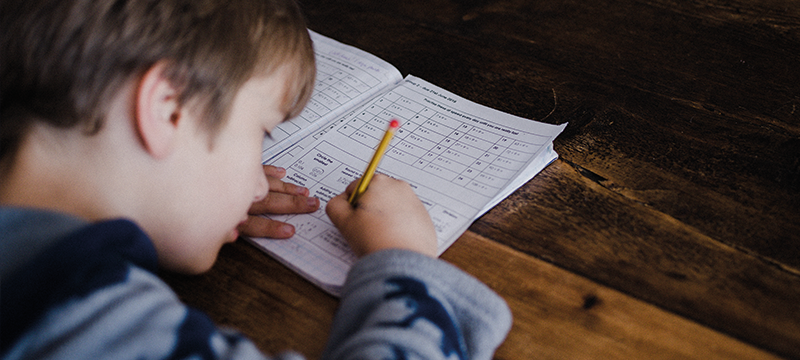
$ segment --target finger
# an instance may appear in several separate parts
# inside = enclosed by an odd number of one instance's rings
[[[397,180],[381,173],[375,173],[371,181],[367,186],[363,193],[361,195],[362,197],[366,195],[369,191],[370,185],[379,183],[384,182],[390,180]],[[345,192],[348,196],[348,199],[358,186],[361,179],[360,177],[359,179],[348,185],[348,186]],[[378,186],[384,186],[382,185],[375,185]]]
[[[263,165],[263,170],[266,176],[269,177],[273,177],[279,179],[283,178],[286,174],[286,169],[279,167],[271,165]]]
[[[316,211],[320,205],[319,199],[313,197],[299,196],[275,192],[269,192],[266,198],[258,202],[253,203],[249,211],[250,215],[267,214],[289,214],[310,213]]]
[[[334,224],[339,224],[346,219],[353,209],[348,200],[349,196],[347,193],[343,193],[336,196],[329,200],[325,207],[326,213]]]
[[[290,224],[281,222],[258,216],[249,216],[247,221],[238,227],[238,230],[242,235],[252,237],[264,237],[278,239],[283,239],[291,237],[295,232],[295,228]]]
[[[359,178],[351,182],[346,188],[344,194],[345,194],[349,197],[352,192],[357,188],[358,184],[361,180],[361,177],[359,177]]]
[[[309,195],[309,191],[307,188],[293,184],[284,182],[278,178],[267,176],[267,179],[269,183],[269,191],[274,192],[294,195],[307,196]]]

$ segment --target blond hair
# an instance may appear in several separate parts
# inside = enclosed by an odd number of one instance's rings
[[[300,112],[312,93],[315,73],[314,56],[305,21],[297,4],[292,0],[124,0],[111,1],[78,0],[3,0],[0,4],[0,78],[3,82],[0,97],[0,162],[6,165],[12,160],[27,130],[35,120],[62,128],[81,127],[88,134],[98,133],[103,125],[109,101],[123,84],[142,75],[157,62],[164,61],[168,64],[165,74],[178,91],[181,105],[197,100],[202,113],[202,126],[212,134],[226,121],[235,93],[250,77],[269,74],[280,66],[288,65],[293,73],[282,105],[291,118]]]

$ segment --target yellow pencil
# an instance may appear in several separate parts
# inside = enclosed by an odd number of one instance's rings
[[[400,125],[399,121],[395,119],[392,119],[387,130],[379,144],[361,179],[359,182],[357,187],[351,195],[349,199],[350,206],[356,206],[358,199],[366,190],[376,170],[378,165],[396,130]]]

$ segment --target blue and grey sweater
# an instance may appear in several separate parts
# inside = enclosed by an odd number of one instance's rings
[[[150,239],[138,226],[128,220],[113,220],[91,224],[62,214],[26,209],[0,207],[0,359],[256,359],[265,358],[248,339],[235,332],[216,327],[205,314],[180,302],[172,290],[156,276],[157,255]],[[358,261],[349,273],[323,359],[489,359],[510,328],[511,316],[505,302],[483,284],[447,263],[408,251],[388,250],[370,255]],[[284,353],[276,359],[301,359],[297,353]]]

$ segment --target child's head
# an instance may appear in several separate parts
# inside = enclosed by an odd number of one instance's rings
[[[222,243],[228,240],[255,196],[266,194],[266,182],[260,170],[260,147],[264,132],[286,118],[297,115],[312,93],[315,71],[313,54],[305,23],[297,5],[291,0],[146,0],[139,1],[51,0],[4,0],[0,3],[1,75],[0,112],[0,181],[6,178],[32,157],[20,158],[32,141],[47,143],[35,149],[58,149],[42,139],[54,134],[92,144],[80,148],[77,167],[104,172],[102,179],[92,171],[71,172],[84,183],[98,185],[107,180],[115,184],[118,198],[95,206],[99,213],[86,217],[124,216],[133,218],[153,237],[162,266],[195,273],[211,266]],[[138,157],[115,149],[114,140],[120,130],[129,132],[146,156]],[[172,108],[166,131],[152,133],[152,122],[146,117]],[[144,185],[125,179],[143,173],[150,182]],[[91,146],[113,155],[97,154]],[[132,172],[124,166],[146,171]]]
[[[290,115],[296,115],[310,96],[313,85],[313,55],[303,19],[296,4],[290,0],[146,0],[139,1],[51,0],[3,0],[0,22],[3,54],[0,62],[2,83],[0,159],[5,166],[11,161],[22,137],[33,122],[44,122],[60,128],[79,127],[89,135],[101,131],[109,100],[123,84],[141,75],[159,61],[167,61],[166,75],[176,88],[182,105],[197,100],[203,112],[203,127],[213,133],[227,118],[236,90],[254,75],[266,75],[284,64],[291,64],[293,73],[285,104]]]

